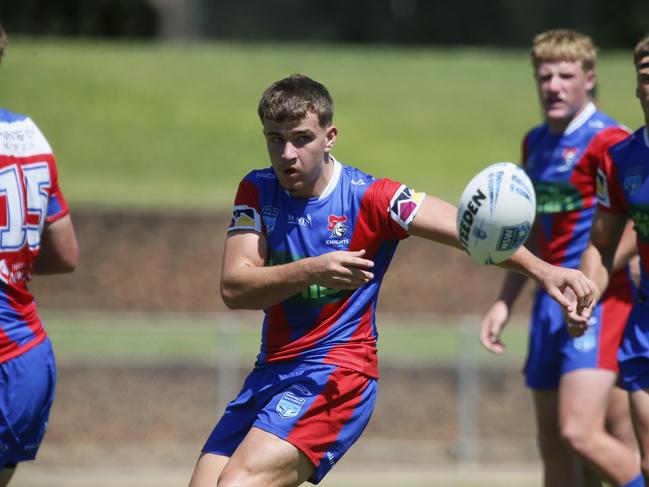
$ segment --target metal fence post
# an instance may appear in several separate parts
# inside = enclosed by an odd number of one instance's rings
[[[234,399],[237,391],[238,367],[240,359],[239,354],[237,350],[236,337],[240,332],[240,325],[237,319],[229,315],[220,316],[218,323],[218,344],[217,348],[218,352],[217,363],[217,411],[223,412],[229,401]]]
[[[462,315],[458,325],[458,348],[457,381],[457,435],[456,442],[457,464],[460,469],[477,465],[479,452],[478,437],[478,403],[479,399],[478,382],[478,372],[476,356],[476,347],[478,340],[479,319],[474,316]]]

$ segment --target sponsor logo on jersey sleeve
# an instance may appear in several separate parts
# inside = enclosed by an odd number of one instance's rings
[[[610,208],[611,204],[610,200],[608,184],[608,180],[604,172],[601,168],[598,167],[596,177],[596,193],[597,199],[600,204],[605,207]]]
[[[257,232],[261,232],[261,218],[257,210],[252,207],[244,205],[238,205],[234,207],[232,220],[228,231],[247,230],[252,230]]]
[[[419,208],[424,198],[425,194],[423,193],[419,193],[408,187],[401,185],[391,200],[389,208],[390,217],[400,225],[403,229],[407,231]]]
[[[278,208],[270,206],[264,206],[262,209],[262,217],[264,224],[266,227],[266,234],[267,236],[271,235],[274,229],[277,218],[279,212]]]

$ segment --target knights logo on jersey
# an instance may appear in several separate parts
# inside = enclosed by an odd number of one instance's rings
[[[420,207],[425,195],[424,193],[419,193],[408,187],[401,185],[391,200],[389,208],[390,217],[400,225],[403,229],[407,231],[419,208]]]
[[[244,205],[236,205],[233,210],[233,217],[230,225],[227,231],[246,230],[252,230],[257,232],[261,232],[261,219],[257,210],[252,207]]]
[[[562,172],[568,171],[573,168],[576,162],[579,149],[575,147],[568,148],[563,148],[561,156],[563,163],[557,167],[557,171]]]
[[[624,175],[623,184],[624,189],[629,195],[633,195],[642,184],[642,166],[632,166],[628,168]]]
[[[604,172],[601,168],[598,167],[596,177],[596,194],[598,202],[603,206],[610,208],[611,204],[610,199],[608,185],[608,180]]]
[[[269,236],[272,234],[277,218],[279,212],[278,208],[270,206],[264,206],[261,213],[262,219],[266,228],[266,235]]]
[[[347,220],[347,216],[343,215],[344,216],[328,215],[328,224],[327,228],[331,233],[330,237],[335,237],[340,238],[344,237],[348,230],[349,226],[346,224]]]

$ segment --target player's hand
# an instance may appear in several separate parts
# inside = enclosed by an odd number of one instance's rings
[[[580,271],[573,269],[569,269],[556,266],[549,266],[548,270],[541,280],[541,283],[548,294],[563,307],[566,313],[571,313],[575,312],[575,318],[579,321],[587,322],[587,318],[582,316],[582,311],[590,307],[595,300],[596,288],[595,284]],[[563,294],[568,287],[572,290],[576,299],[572,300],[567,297]]]
[[[313,282],[324,287],[335,289],[356,289],[364,285],[374,278],[374,274],[370,271],[374,265],[373,261],[363,258],[366,252],[364,249],[357,251],[337,251],[326,253],[312,259],[310,270],[313,276]]]
[[[589,319],[592,313],[594,304],[581,310],[581,313],[577,313],[577,298],[572,289],[568,287],[564,290],[563,294],[569,301],[573,303],[574,309],[572,312],[567,312],[564,307],[564,314],[568,333],[573,339],[581,336],[587,331],[589,324]]]
[[[484,317],[481,323],[480,338],[481,343],[486,349],[495,354],[503,354],[506,349],[505,345],[501,341],[501,334],[509,318],[509,308],[505,302],[499,300],[494,303]]]

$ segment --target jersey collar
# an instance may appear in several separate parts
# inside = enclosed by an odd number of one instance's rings
[[[594,102],[589,102],[586,106],[570,123],[564,132],[564,135],[569,135],[575,131],[579,128],[596,112],[596,108]]]
[[[645,126],[643,131],[644,141],[647,148],[649,148],[649,128],[646,126]]]
[[[328,195],[332,193],[337,185],[340,177],[342,166],[332,155],[329,155],[334,165],[333,169],[333,173],[331,178],[326,187],[322,193],[318,198],[318,200],[325,199]]]

